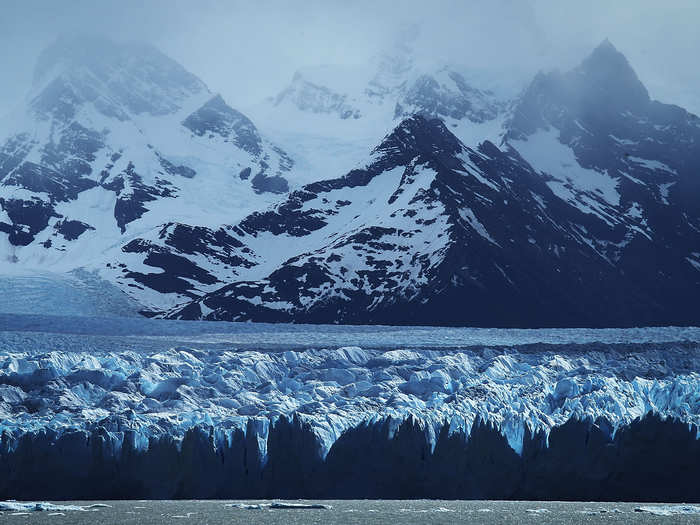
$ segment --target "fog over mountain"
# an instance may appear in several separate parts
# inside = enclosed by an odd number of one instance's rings
[[[205,81],[213,92],[221,92],[226,100],[243,109],[283,90],[298,68],[322,64],[359,65],[399,42],[412,41],[417,61],[458,63],[487,72],[509,89],[522,89],[538,69],[570,69],[607,36],[625,54],[654,98],[677,104],[700,114],[700,69],[689,67],[700,44],[697,22],[700,18],[700,4],[692,0],[673,0],[663,3],[647,0],[560,2],[549,0],[529,0],[402,2],[400,8],[391,2],[378,3],[364,0],[352,3],[311,1],[295,4],[269,0],[258,2],[189,2],[153,1],[95,2],[76,0],[58,3],[44,0],[13,2],[5,0],[1,3],[0,40],[5,51],[0,56],[3,78],[13,80],[0,85],[0,116],[22,101],[31,84],[34,65],[41,51],[60,35],[90,32],[122,40],[144,40],[153,44]]]

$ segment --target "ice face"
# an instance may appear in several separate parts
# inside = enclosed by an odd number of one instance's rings
[[[26,432],[107,429],[118,451],[126,429],[134,432],[135,448],[148,447],[149,438],[167,435],[178,439],[194,426],[216,427],[219,441],[235,429],[254,433],[262,463],[266,460],[268,429],[280,416],[296,414],[318,438],[322,459],[345,431],[368,422],[415,420],[435,448],[436,434],[443,425],[468,436],[476,423],[497,427],[515,453],[521,454],[525,436],[548,432],[570,420],[605,421],[611,432],[651,413],[680,420],[694,427],[700,426],[698,330],[666,329],[595,331],[576,330],[502,331],[498,337],[488,330],[408,328],[403,331],[388,327],[290,327],[221,325],[124,319],[110,323],[83,319],[78,335],[38,332],[42,330],[64,332],[65,318],[2,318],[16,330],[0,332],[0,430],[15,438]],[[367,340],[366,348],[333,346],[338,340]],[[104,333],[140,333],[148,336],[116,339]],[[223,334],[192,333],[217,328]],[[517,332],[530,344],[517,345]],[[391,345],[402,338],[409,348]],[[571,344],[575,339],[603,343]]]

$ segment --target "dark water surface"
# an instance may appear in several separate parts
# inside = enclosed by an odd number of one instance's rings
[[[126,501],[104,502],[112,506],[90,511],[57,511],[22,513],[0,512],[0,523],[55,524],[126,524],[161,525],[173,523],[196,523],[200,525],[267,523],[284,525],[305,524],[444,524],[459,523],[482,524],[529,524],[658,523],[700,523],[700,514],[676,514],[668,516],[638,511],[642,507],[658,512],[699,511],[700,507],[654,504],[578,502],[451,501],[416,500],[408,501],[351,500],[319,502],[333,507],[325,510],[307,509],[243,509],[227,506],[231,501]],[[95,502],[76,502],[81,505]],[[246,504],[265,502],[247,501]]]

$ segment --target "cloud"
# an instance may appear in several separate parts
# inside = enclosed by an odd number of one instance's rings
[[[450,62],[481,70],[486,69],[521,82],[540,69],[571,68],[607,36],[625,54],[655,98],[683,105],[700,114],[700,69],[693,67],[700,48],[700,3],[695,0],[616,0],[563,1],[559,0],[474,0],[334,1],[308,0],[296,2],[279,0],[237,1],[120,0],[95,2],[86,0],[5,2],[0,27],[0,43],[5,51],[0,59],[4,82],[0,88],[0,115],[20,100],[30,85],[33,65],[41,50],[59,35],[85,32],[100,33],[119,39],[150,41],[204,80],[213,91],[221,92],[232,105],[242,108],[281,90],[298,67],[327,63],[360,64],[403,38],[411,38],[419,61],[433,63]]]

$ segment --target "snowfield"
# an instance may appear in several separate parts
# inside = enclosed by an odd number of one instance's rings
[[[147,447],[151,437],[167,435],[179,440],[192,426],[214,427],[220,440],[233,430],[256,429],[261,457],[264,462],[268,428],[281,416],[295,414],[310,425],[320,444],[319,457],[325,457],[338,438],[348,429],[389,418],[397,424],[413,416],[434,448],[437,430],[447,423],[452,431],[469,434],[476,421],[496,426],[514,451],[521,454],[525,432],[546,434],[570,420],[600,420],[612,437],[619,427],[652,413],[682,421],[697,430],[700,426],[700,328],[657,328],[622,330],[516,330],[314,326],[184,322],[118,318],[108,320],[43,316],[0,315],[0,432],[16,437],[49,429],[58,433],[104,426],[118,448],[126,430],[134,431],[136,447]]]

